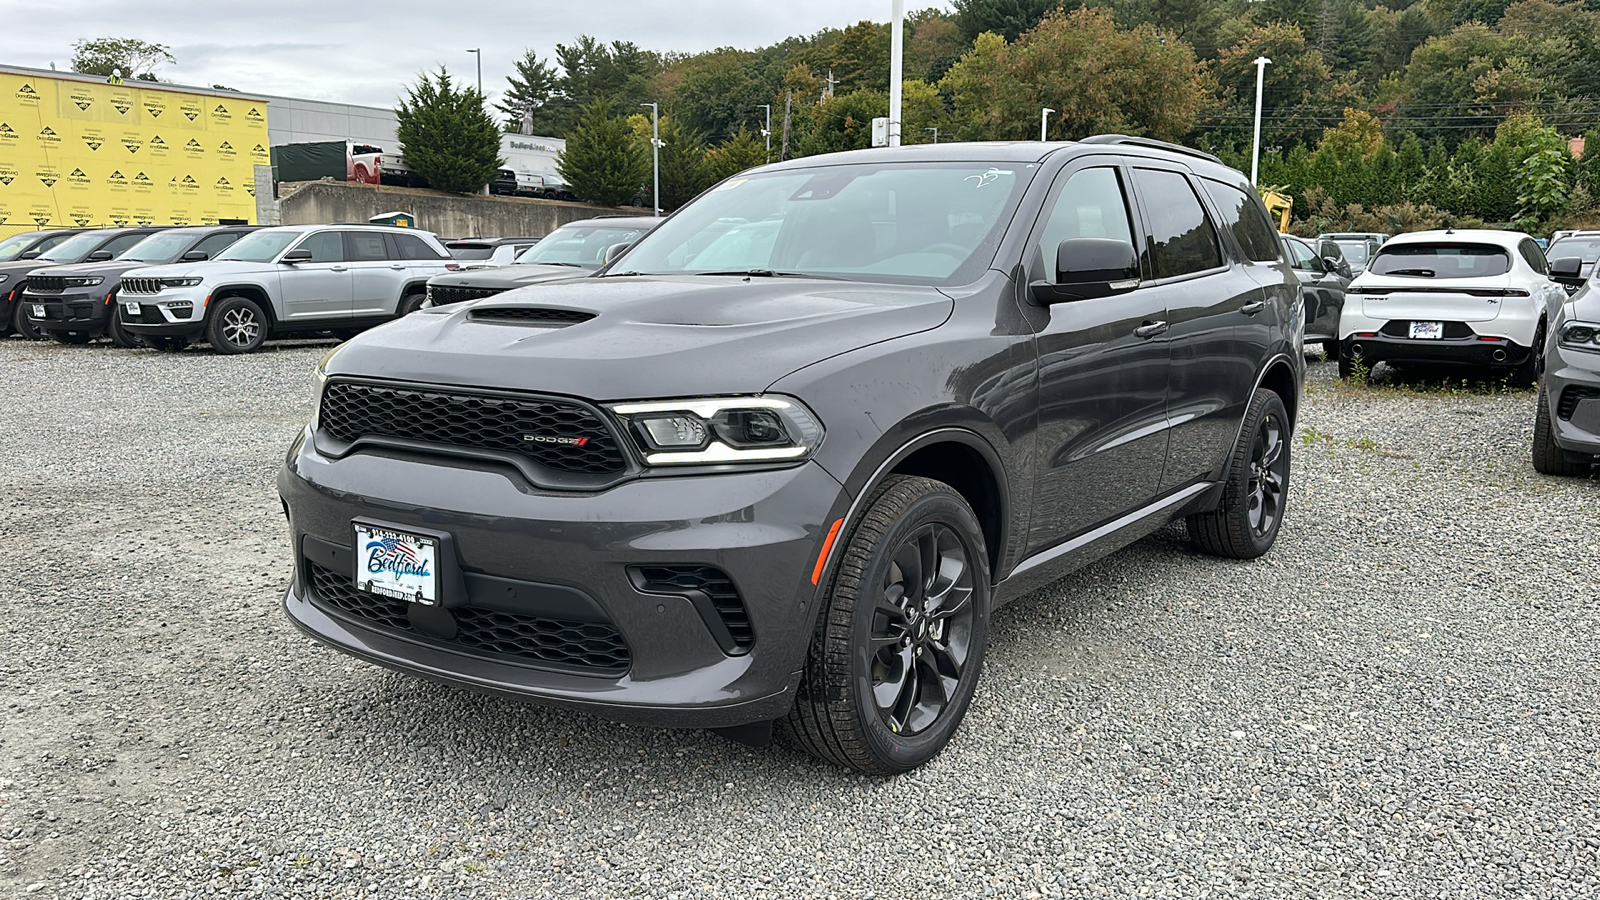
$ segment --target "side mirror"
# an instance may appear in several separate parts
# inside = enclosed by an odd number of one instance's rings
[[[1566,257],[1549,262],[1549,277],[1553,280],[1566,286],[1577,287],[1582,285],[1584,280],[1581,273],[1582,267],[1582,259],[1574,257]]]
[[[296,249],[285,254],[280,260],[281,263],[294,264],[302,262],[311,262],[314,258],[314,254],[309,249]]]
[[[28,260],[35,259],[42,255],[43,251],[39,250],[29,250],[20,254],[18,258],[20,260]]]
[[[187,252],[181,257],[181,261],[191,262],[196,261],[205,261],[209,259],[209,254],[205,251],[193,250]]]
[[[110,250],[98,250],[93,252],[86,257],[87,262],[107,261],[115,258]]]
[[[1339,274],[1349,278],[1349,268],[1347,263],[1342,259],[1331,256],[1326,256],[1320,259],[1326,271]]]
[[[601,265],[603,266],[608,265],[628,250],[632,246],[631,242],[623,242],[608,246],[603,253]]]
[[[1057,249],[1055,267],[1056,280],[1054,284],[1033,285],[1035,299],[1044,304],[1050,304],[1103,297],[1126,292],[1138,288],[1140,281],[1139,263],[1133,247],[1121,241],[1102,238],[1074,238],[1062,242]]]

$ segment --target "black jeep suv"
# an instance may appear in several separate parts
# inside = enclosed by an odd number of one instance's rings
[[[975,691],[993,609],[1178,519],[1204,552],[1252,558],[1271,547],[1286,513],[1291,431],[1303,376],[1299,286],[1248,180],[1207,155],[1143,139],[1107,135],[1076,143],[947,144],[852,152],[769,165],[728,179],[676,213],[597,275],[421,312],[363,334],[319,365],[316,416],[291,447],[278,483],[289,516],[297,571],[285,607],[299,628],[345,652],[426,678],[647,724],[714,728],[749,743],[764,740],[776,720],[815,755],[874,774],[903,771],[930,759],[954,734]]]

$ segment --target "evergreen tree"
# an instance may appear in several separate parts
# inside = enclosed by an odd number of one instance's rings
[[[456,193],[477,193],[494,178],[503,162],[499,156],[501,131],[493,118],[485,111],[482,96],[475,88],[456,88],[446,70],[442,66],[435,77],[424,73],[396,110],[398,139],[408,165],[436,189]]]
[[[741,127],[731,138],[708,152],[706,158],[707,175],[712,184],[753,167],[765,164],[767,160],[765,141],[747,128]]]
[[[639,141],[626,120],[613,114],[611,104],[604,100],[598,100],[583,108],[577,127],[569,135],[565,148],[557,160],[557,169],[573,193],[581,199],[602,205],[616,207],[632,201],[651,178],[652,164],[648,146]]]
[[[512,133],[524,133],[524,125],[533,126],[525,133],[542,134],[551,130],[555,120],[548,106],[555,92],[558,79],[556,70],[530,50],[515,65],[518,74],[507,77],[509,88],[505,93],[505,100],[495,105],[505,116],[505,131]]]
[[[981,33],[992,32],[1000,35],[1008,41],[1013,41],[1036,26],[1050,10],[1061,5],[1063,0],[954,0],[954,18],[968,44]]]

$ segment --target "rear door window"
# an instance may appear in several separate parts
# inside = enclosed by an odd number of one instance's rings
[[[1148,218],[1148,253],[1152,278],[1158,281],[1202,272],[1220,267],[1222,263],[1216,231],[1188,180],[1183,174],[1169,170],[1135,169],[1135,178]]]
[[[344,232],[346,259],[354,262],[383,261],[389,259],[382,233],[368,232]]]
[[[1399,245],[1387,244],[1375,255],[1369,268],[1373,274],[1442,279],[1490,277],[1505,274],[1510,270],[1511,260],[1505,248],[1486,244],[1458,243],[1408,243]]]

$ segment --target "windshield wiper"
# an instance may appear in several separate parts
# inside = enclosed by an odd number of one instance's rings
[[[522,265],[537,265],[552,266],[575,267],[587,267],[582,264],[571,262],[529,262],[527,263],[519,263]]]
[[[1409,269],[1398,269],[1389,271],[1385,274],[1404,276],[1415,276],[1432,278],[1436,276],[1435,270],[1430,269],[1413,268]]]
[[[788,277],[831,280],[825,276],[804,273],[755,268],[751,269],[713,271],[693,272],[681,273],[692,276],[735,276],[768,278],[773,277]]]

